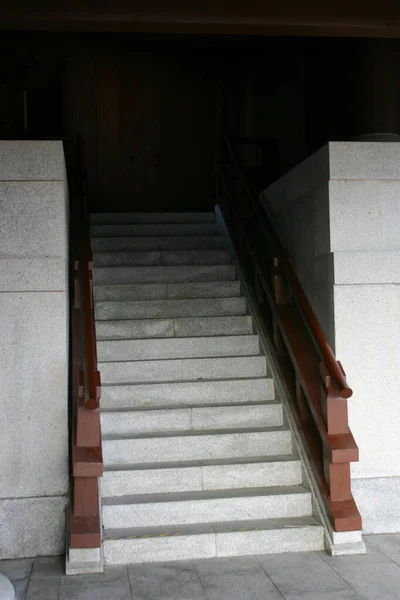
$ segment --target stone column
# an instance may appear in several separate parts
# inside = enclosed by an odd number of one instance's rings
[[[42,555],[61,554],[64,550],[65,526],[65,512],[68,490],[68,194],[62,142],[54,141],[0,141],[0,148],[0,428],[0,481],[0,559]]]

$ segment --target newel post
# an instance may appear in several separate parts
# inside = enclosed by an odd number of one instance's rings
[[[328,437],[349,434],[348,419],[347,399],[341,397],[338,389],[335,387],[325,363],[320,362],[321,386],[321,410],[327,431]],[[346,456],[340,457],[340,455],[333,457],[331,449],[324,448],[323,463],[325,480],[327,484],[331,501],[338,501],[348,500],[352,499],[351,486],[350,463]],[[339,367],[343,370],[339,362]]]

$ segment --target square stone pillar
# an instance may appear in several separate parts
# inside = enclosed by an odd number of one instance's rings
[[[61,554],[65,547],[65,512],[68,490],[68,192],[62,143],[58,141],[0,141],[0,424],[0,559],[30,556]]]

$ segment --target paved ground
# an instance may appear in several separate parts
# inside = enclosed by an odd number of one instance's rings
[[[400,600],[400,534],[371,536],[365,538],[368,551],[366,556],[332,558],[324,553],[284,554],[235,559],[216,559],[161,565],[134,565],[106,568],[105,574],[67,577],[63,574],[64,562],[62,557],[5,561],[0,561],[0,570],[14,582],[18,600],[283,600]]]

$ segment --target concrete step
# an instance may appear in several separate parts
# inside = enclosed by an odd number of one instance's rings
[[[238,297],[241,293],[239,281],[224,281],[220,282],[178,283],[172,284],[166,283],[114,285],[94,285],[94,297],[96,301],[122,301],[168,299],[201,298],[234,297]]]
[[[104,558],[106,564],[115,564],[163,562],[177,560],[190,560],[223,557],[292,552],[324,551],[324,528],[312,517],[295,518],[274,520],[274,519],[202,525],[189,525],[177,527],[160,527],[106,530],[104,537]]]
[[[200,407],[190,407],[128,411],[101,412],[101,426],[103,435],[132,435],[150,433],[156,433],[172,431],[196,431],[222,429],[228,430],[233,429],[265,427],[275,427],[283,425],[282,407],[280,403],[272,402],[258,405],[245,404],[247,405]]]
[[[108,362],[99,362],[98,367],[101,373],[102,383],[107,384],[120,384],[150,382],[165,382],[206,379],[231,379],[247,377],[262,377],[266,375],[266,360],[264,356],[232,357],[162,360],[142,361]]]
[[[104,465],[127,465],[149,463],[159,463],[211,459],[237,458],[274,455],[289,455],[292,451],[292,441],[290,431],[281,428],[271,428],[242,430],[225,432],[220,430],[204,432],[172,432],[144,437],[103,436],[102,444]]]
[[[212,236],[209,235],[205,236],[170,236],[154,237],[150,236],[142,237],[100,237],[92,238],[91,243],[92,252],[120,251],[149,250],[195,250],[210,249],[221,250],[226,248],[226,243],[222,235],[218,235]]]
[[[114,529],[139,526],[144,527],[198,524],[213,522],[224,522],[227,528],[230,521],[242,521],[269,518],[273,519],[312,516],[311,493],[301,486],[288,486],[281,488],[248,488],[244,490],[219,490],[170,494],[137,495],[102,499],[102,521],[105,529]]]
[[[260,347],[258,335],[248,335],[246,336],[231,336],[209,337],[144,339],[140,340],[110,340],[97,342],[97,356],[99,361],[103,362],[128,360],[132,361],[161,359],[236,356],[242,355],[247,356],[260,354]]]
[[[293,486],[302,484],[301,461],[290,456],[278,457],[273,457],[258,457],[253,459],[247,458],[239,462],[234,460],[216,461],[204,461],[195,464],[183,463],[174,466],[170,464],[165,466],[151,465],[146,468],[134,468],[106,470],[103,475],[101,484],[102,498],[140,494],[173,493],[179,492],[228,489],[237,489],[263,487]]]
[[[153,237],[168,236],[205,236],[209,235],[214,236],[220,235],[221,231],[219,225],[210,221],[209,223],[156,223],[124,224],[107,224],[91,225],[90,229],[91,237],[128,237],[133,236],[144,237],[149,236]]]
[[[218,336],[239,335],[247,335],[252,334],[253,328],[251,316],[244,316],[214,317],[201,317],[166,319],[128,320],[104,321],[96,321],[96,334],[97,340],[132,339],[187,337]]]
[[[90,224],[109,224],[144,223],[216,223],[216,217],[215,212],[178,212],[156,213],[92,213],[90,216]]]
[[[214,265],[231,264],[230,253],[226,250],[162,250],[164,251],[152,250],[147,251],[141,251],[95,252],[93,255],[93,263],[95,267],[132,266],[145,266],[162,265],[169,266],[192,265]]]
[[[233,298],[184,299],[148,300],[144,301],[100,302],[95,302],[95,316],[96,320],[114,320],[175,318],[244,315],[246,314],[246,302],[244,297],[237,297]]]
[[[226,281],[235,279],[235,269],[233,265],[205,265],[203,266],[185,266],[121,267],[98,267],[94,269],[94,285],[105,284],[157,283],[191,282],[204,281]]]
[[[231,403],[236,404],[247,402],[252,403],[258,403],[273,400],[275,396],[273,379],[261,378],[251,378],[214,381],[210,380],[168,383],[125,385],[102,385],[101,407],[105,409],[132,409],[144,407],[167,407],[227,404]]]

